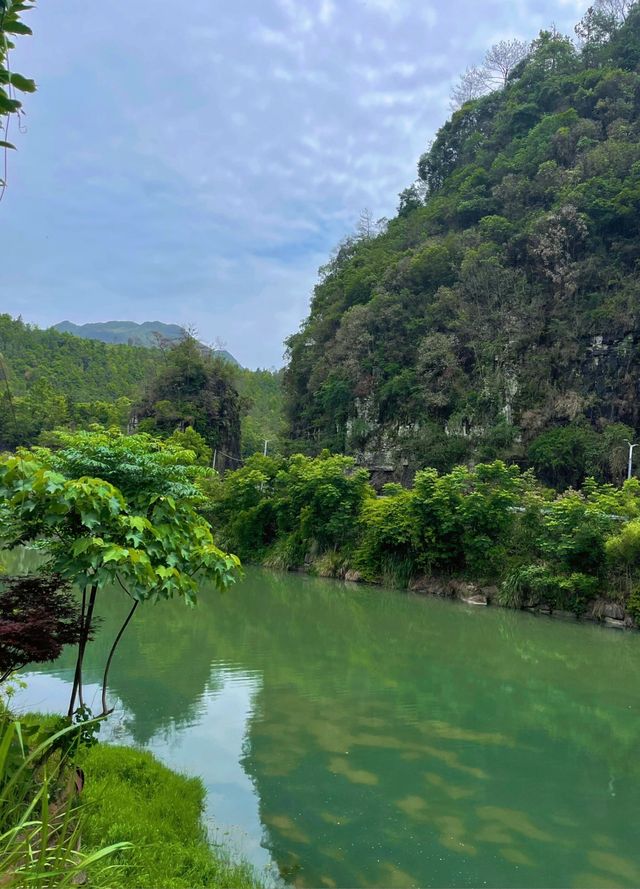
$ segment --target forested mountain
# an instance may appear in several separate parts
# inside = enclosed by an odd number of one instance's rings
[[[163,341],[168,343],[182,340],[187,334],[187,330],[176,324],[168,324],[157,321],[150,321],[139,323],[128,321],[114,321],[90,323],[79,325],[66,320],[55,325],[53,329],[87,339],[100,341],[105,343],[152,347],[159,346]],[[217,355],[234,364],[238,364],[237,360],[227,350],[215,349]]]
[[[166,368],[168,351],[139,346],[109,344],[60,332],[54,329],[42,330],[6,315],[0,315],[0,449],[35,442],[49,430],[59,427],[82,428],[94,423],[127,429],[134,413],[157,420],[156,425],[163,433],[169,432],[173,417],[178,428],[182,423],[182,406],[162,392],[162,375]],[[232,457],[262,451],[267,439],[270,453],[280,449],[282,418],[281,373],[243,369],[230,361],[218,361],[225,356],[199,348],[200,355],[217,365],[222,388],[211,396],[232,404],[234,398],[231,389],[242,398],[241,443],[235,429],[225,431],[221,438]],[[208,425],[204,431],[214,444],[218,440]],[[158,410],[165,412],[160,420]]]
[[[407,472],[424,464],[446,469],[458,461],[499,456],[533,466],[550,482],[575,483],[588,471],[611,478],[621,475],[624,459],[623,439],[639,426],[640,292],[640,8],[634,4],[599,2],[577,27],[577,44],[554,31],[541,32],[521,61],[505,75],[504,87],[466,101],[445,124],[418,164],[419,180],[401,194],[397,216],[379,230],[365,217],[357,235],[346,239],[322,269],[306,322],[288,341],[289,365],[286,374],[287,414],[293,449],[314,453],[325,447],[357,455],[361,462]]]
[[[46,381],[59,393],[76,401],[111,400],[124,396],[132,398],[138,393],[141,382],[149,375],[158,362],[158,353],[150,349],[125,345],[116,346],[79,338],[53,329],[43,330],[6,315],[0,315],[0,347],[12,392],[18,396],[26,394],[36,383]]]

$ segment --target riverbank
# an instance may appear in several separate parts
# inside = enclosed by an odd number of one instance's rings
[[[60,716],[29,712],[16,719],[0,696],[0,748],[4,751],[0,765],[0,823],[3,833],[0,845],[0,886],[17,889],[28,883],[43,887],[85,885],[101,889],[209,889],[214,886],[236,889],[261,889],[261,884],[251,866],[233,856],[224,845],[212,844],[203,820],[206,792],[202,779],[174,772],[145,750],[96,742],[90,727],[72,726]]]
[[[453,598],[473,599],[473,604],[496,603],[507,607],[577,615],[624,627],[640,621],[640,481],[632,478],[619,488],[587,479],[581,489],[556,492],[546,488],[530,474],[497,461],[472,467],[459,466],[443,476],[429,468],[416,473],[411,489],[389,483],[379,495],[370,486],[367,473],[357,469],[350,458],[324,454],[312,459],[298,455],[280,459],[252,457],[242,468],[227,474],[210,489],[207,510],[219,545],[242,559],[271,568],[295,569],[301,565],[324,577],[356,579]]]
[[[395,583],[392,577],[376,580],[364,578],[361,572],[335,560],[322,558],[288,570],[315,576],[343,581],[349,583],[391,587],[418,595],[454,600],[473,606],[492,606],[514,610],[514,606],[504,601],[500,588],[496,585],[473,581],[463,578],[428,575],[412,576],[406,584]],[[613,629],[628,630],[638,630],[638,622],[620,600],[597,597],[587,603],[581,612],[555,608],[549,602],[533,599],[525,599],[515,609],[568,621],[596,623]],[[272,565],[259,566],[273,569]]]
[[[236,861],[224,847],[210,844],[202,818],[206,790],[201,779],[180,774],[163,765],[149,752],[128,747],[97,744],[79,754],[78,763],[84,771],[85,783],[82,795],[86,816],[83,826],[82,847],[86,853],[121,842],[131,843],[132,847],[116,852],[108,861],[115,866],[109,881],[110,889],[204,889],[215,886],[237,889],[259,889],[260,884],[249,865]]]

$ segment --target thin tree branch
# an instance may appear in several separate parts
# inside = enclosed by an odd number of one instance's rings
[[[68,717],[71,718],[78,689],[80,670],[80,652],[82,641],[84,634],[84,630],[86,614],[86,586],[83,587],[80,624],[80,638],[78,644],[78,649],[73,683],[68,712]]]
[[[130,592],[123,583],[120,578],[118,574],[116,572],[115,576],[118,583],[124,592],[133,600],[133,597]]]
[[[114,708],[108,709],[107,705],[106,694],[108,675],[112,660],[118,645],[139,604],[139,600],[135,600],[133,605],[130,610],[113,643],[106,664],[103,678],[102,691],[102,716],[107,716]]]

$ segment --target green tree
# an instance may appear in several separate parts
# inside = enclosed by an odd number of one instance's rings
[[[208,515],[216,532],[216,536],[225,547],[229,547],[243,559],[261,560],[277,539],[278,529],[275,507],[275,482],[279,473],[286,470],[286,461],[280,457],[265,457],[260,454],[248,458],[240,469],[225,474],[223,480],[216,480],[208,487],[209,501],[207,505]]]
[[[217,467],[222,468],[240,458],[241,418],[247,406],[235,387],[234,370],[229,363],[207,351],[191,336],[186,337],[166,351],[164,364],[148,385],[142,400],[135,410],[140,422],[141,431],[152,432],[166,436],[171,435],[176,429],[182,431],[191,426],[205,441],[208,447],[218,449]]]
[[[550,430],[537,437],[529,446],[529,457],[536,471],[543,480],[559,488],[578,487],[588,474],[592,473],[598,461],[598,437],[594,430],[585,427],[567,426]]]
[[[61,448],[54,453],[41,447],[0,459],[0,525],[3,544],[9,548],[38,541],[48,555],[45,570],[79,586],[82,592],[82,632],[68,714],[73,714],[77,698],[83,707],[82,668],[84,653],[93,627],[96,598],[104,590],[124,590],[133,602],[126,621],[116,637],[105,666],[102,699],[104,713],[108,712],[106,689],[110,664],[121,635],[141,602],[155,602],[178,595],[188,604],[195,603],[198,573],[214,582],[220,590],[227,588],[238,575],[239,561],[214,545],[209,523],[197,512],[204,499],[197,482],[203,471],[194,466],[194,452],[179,450],[145,436],[123,436],[118,433],[88,432],[61,434]]]
[[[368,483],[368,473],[364,470],[355,469],[353,459],[324,452],[317,460],[298,455],[291,457],[286,468],[281,470],[276,477],[274,506],[280,530],[298,537],[309,544],[315,542],[321,550],[344,545],[355,536],[357,519],[363,502],[371,493]]]
[[[183,430],[175,430],[172,434],[166,441],[168,445],[173,445],[182,450],[188,450],[193,452],[198,465],[209,467],[212,462],[212,450],[207,445],[203,437],[191,427],[189,426]]]

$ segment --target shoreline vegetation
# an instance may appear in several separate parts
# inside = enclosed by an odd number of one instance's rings
[[[43,889],[53,886],[52,867],[68,877],[71,868],[112,867],[108,884],[96,879],[90,885],[119,889],[133,885],[124,863],[133,861],[138,889],[162,885],[168,889],[224,884],[241,889],[258,884],[251,871],[208,848],[202,817],[203,784],[178,776],[141,751],[93,746],[83,694],[83,659],[94,638],[94,606],[104,595],[126,595],[132,603],[105,661],[102,688],[102,716],[111,713],[107,693],[110,664],[123,633],[139,605],[176,597],[193,606],[204,582],[223,592],[240,578],[240,559],[282,569],[304,569],[320,576],[362,581],[514,608],[597,618],[613,626],[633,626],[640,617],[640,480],[632,478],[619,487],[588,478],[578,490],[545,488],[533,473],[499,461],[459,467],[442,474],[430,467],[417,471],[409,488],[393,482],[377,492],[353,458],[323,452],[318,456],[252,456],[239,469],[220,475],[198,459],[199,433],[188,429],[168,439],[95,428],[89,431],[55,433],[51,448],[37,446],[0,457],[0,523],[2,542],[9,550],[32,543],[45,557],[35,573],[12,578],[0,574],[0,607],[4,610],[2,675],[7,676],[25,664],[56,659],[61,645],[79,642],[68,718],[58,718],[58,739],[76,730],[84,749],[68,755],[69,769],[54,773],[55,791],[64,794],[80,763],[88,779],[79,793],[90,803],[82,816],[84,828],[76,827],[75,800],[64,802],[62,816],[86,845],[59,844],[60,832],[50,828],[49,791],[42,783],[43,761],[24,763],[24,752],[47,736],[47,719],[31,731],[33,743],[22,744],[21,728],[8,728],[7,743],[25,780],[21,798],[3,815],[6,826],[22,837],[21,820],[36,802],[42,807],[35,845],[52,841],[54,863],[37,876]],[[22,867],[31,848],[13,858],[12,867]],[[70,598],[74,586],[81,591],[75,608]],[[35,617],[44,630],[33,635]]]
[[[225,846],[210,840],[203,820],[205,789],[200,777],[189,777],[164,765],[150,751],[99,743],[84,751],[78,761],[87,777],[82,797],[87,809],[82,842],[88,853],[102,846],[125,842],[132,844],[131,848],[116,852],[110,861],[116,866],[116,879],[110,879],[110,889],[198,889],[209,889],[214,886],[236,889],[260,889],[261,883],[251,866],[235,857]]]
[[[221,843],[211,841],[203,819],[206,793],[201,778],[187,776],[164,765],[149,751],[97,742],[98,721],[73,724],[62,716],[30,713],[15,717],[0,703],[0,734],[2,757],[0,768],[0,835],[0,887],[15,889],[27,885],[45,889],[83,884],[98,889],[209,889],[214,886],[236,889],[259,889],[263,885],[254,869]]]
[[[356,467],[352,458],[324,453],[316,458],[295,455],[288,458],[252,456],[241,469],[214,480],[208,491],[207,515],[219,545],[238,554],[243,561],[283,570],[302,570],[319,576],[373,583],[470,602],[587,618],[620,628],[635,626],[640,616],[640,482],[634,478],[617,487],[588,479],[579,490],[569,489],[559,493],[540,484],[533,474],[498,461],[469,468],[462,465],[443,475],[430,468],[417,472],[411,488],[389,483],[378,496],[369,483],[367,472]]]
[[[397,592],[444,599],[474,606],[510,608],[499,600],[500,589],[494,584],[486,584],[468,579],[445,576],[424,575],[412,578],[407,586],[400,587],[392,583],[387,586]],[[614,629],[638,630],[637,620],[618,603],[601,596],[594,600],[584,613],[554,608],[546,603],[523,605],[518,610],[533,614],[566,621],[595,623]],[[322,564],[319,568],[313,563],[295,568],[281,569],[270,567],[263,563],[256,566],[276,571],[282,570],[330,580],[373,587],[388,585],[382,580],[365,580],[359,572],[349,569],[342,569],[338,574],[332,573],[324,574]]]

